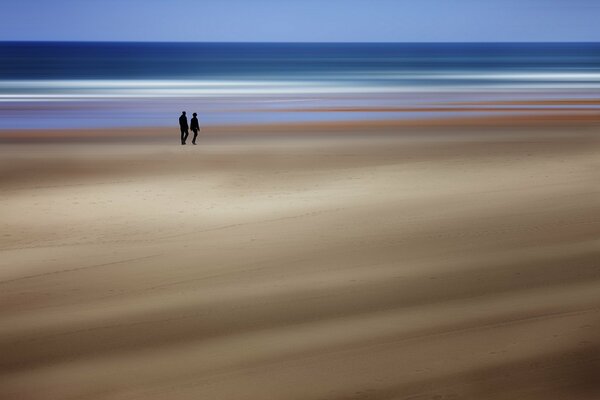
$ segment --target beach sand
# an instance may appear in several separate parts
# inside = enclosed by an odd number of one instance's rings
[[[34,135],[4,133],[0,154],[0,399],[171,399],[257,400],[426,399],[600,399],[600,130],[594,123],[570,127],[563,126],[414,128],[402,124],[377,130],[346,132],[346,126],[334,131],[273,129],[271,134],[203,132],[198,146],[179,146],[177,129],[75,133],[66,131],[43,143]]]

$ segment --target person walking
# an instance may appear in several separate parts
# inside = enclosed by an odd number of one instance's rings
[[[193,145],[196,145],[196,140],[198,133],[199,129],[200,129],[197,117],[197,113],[193,113],[193,116],[191,120],[190,121],[190,128],[193,132],[194,134],[192,142]]]
[[[187,120],[186,113],[184,110],[179,118],[179,122],[181,133],[181,143],[182,145],[186,145],[186,141],[189,134],[188,129],[188,124]]]

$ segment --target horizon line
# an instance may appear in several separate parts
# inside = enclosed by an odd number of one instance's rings
[[[188,41],[144,40],[42,40],[4,40],[0,39],[0,43],[161,43],[184,44],[600,44],[600,41],[498,41]]]

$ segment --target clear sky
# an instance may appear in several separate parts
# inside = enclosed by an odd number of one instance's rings
[[[600,0],[8,0],[3,2],[0,12],[0,40],[37,40],[176,41],[268,41],[345,42],[518,41],[600,41]]]

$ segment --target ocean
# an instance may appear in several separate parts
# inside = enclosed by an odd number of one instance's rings
[[[486,113],[472,109],[483,102],[500,102],[496,111],[501,111],[501,103],[521,100],[600,99],[600,44],[592,43],[204,43],[48,42],[0,42],[0,130],[21,129],[176,126],[180,111],[197,112],[203,126],[287,122],[364,120],[375,119],[438,118]],[[537,107],[523,103],[519,106],[535,113]],[[571,106],[558,104],[555,109],[559,112]],[[469,110],[463,111],[459,105],[469,103]],[[598,111],[597,106],[587,105],[590,112]],[[506,112],[515,112],[512,105]]]

